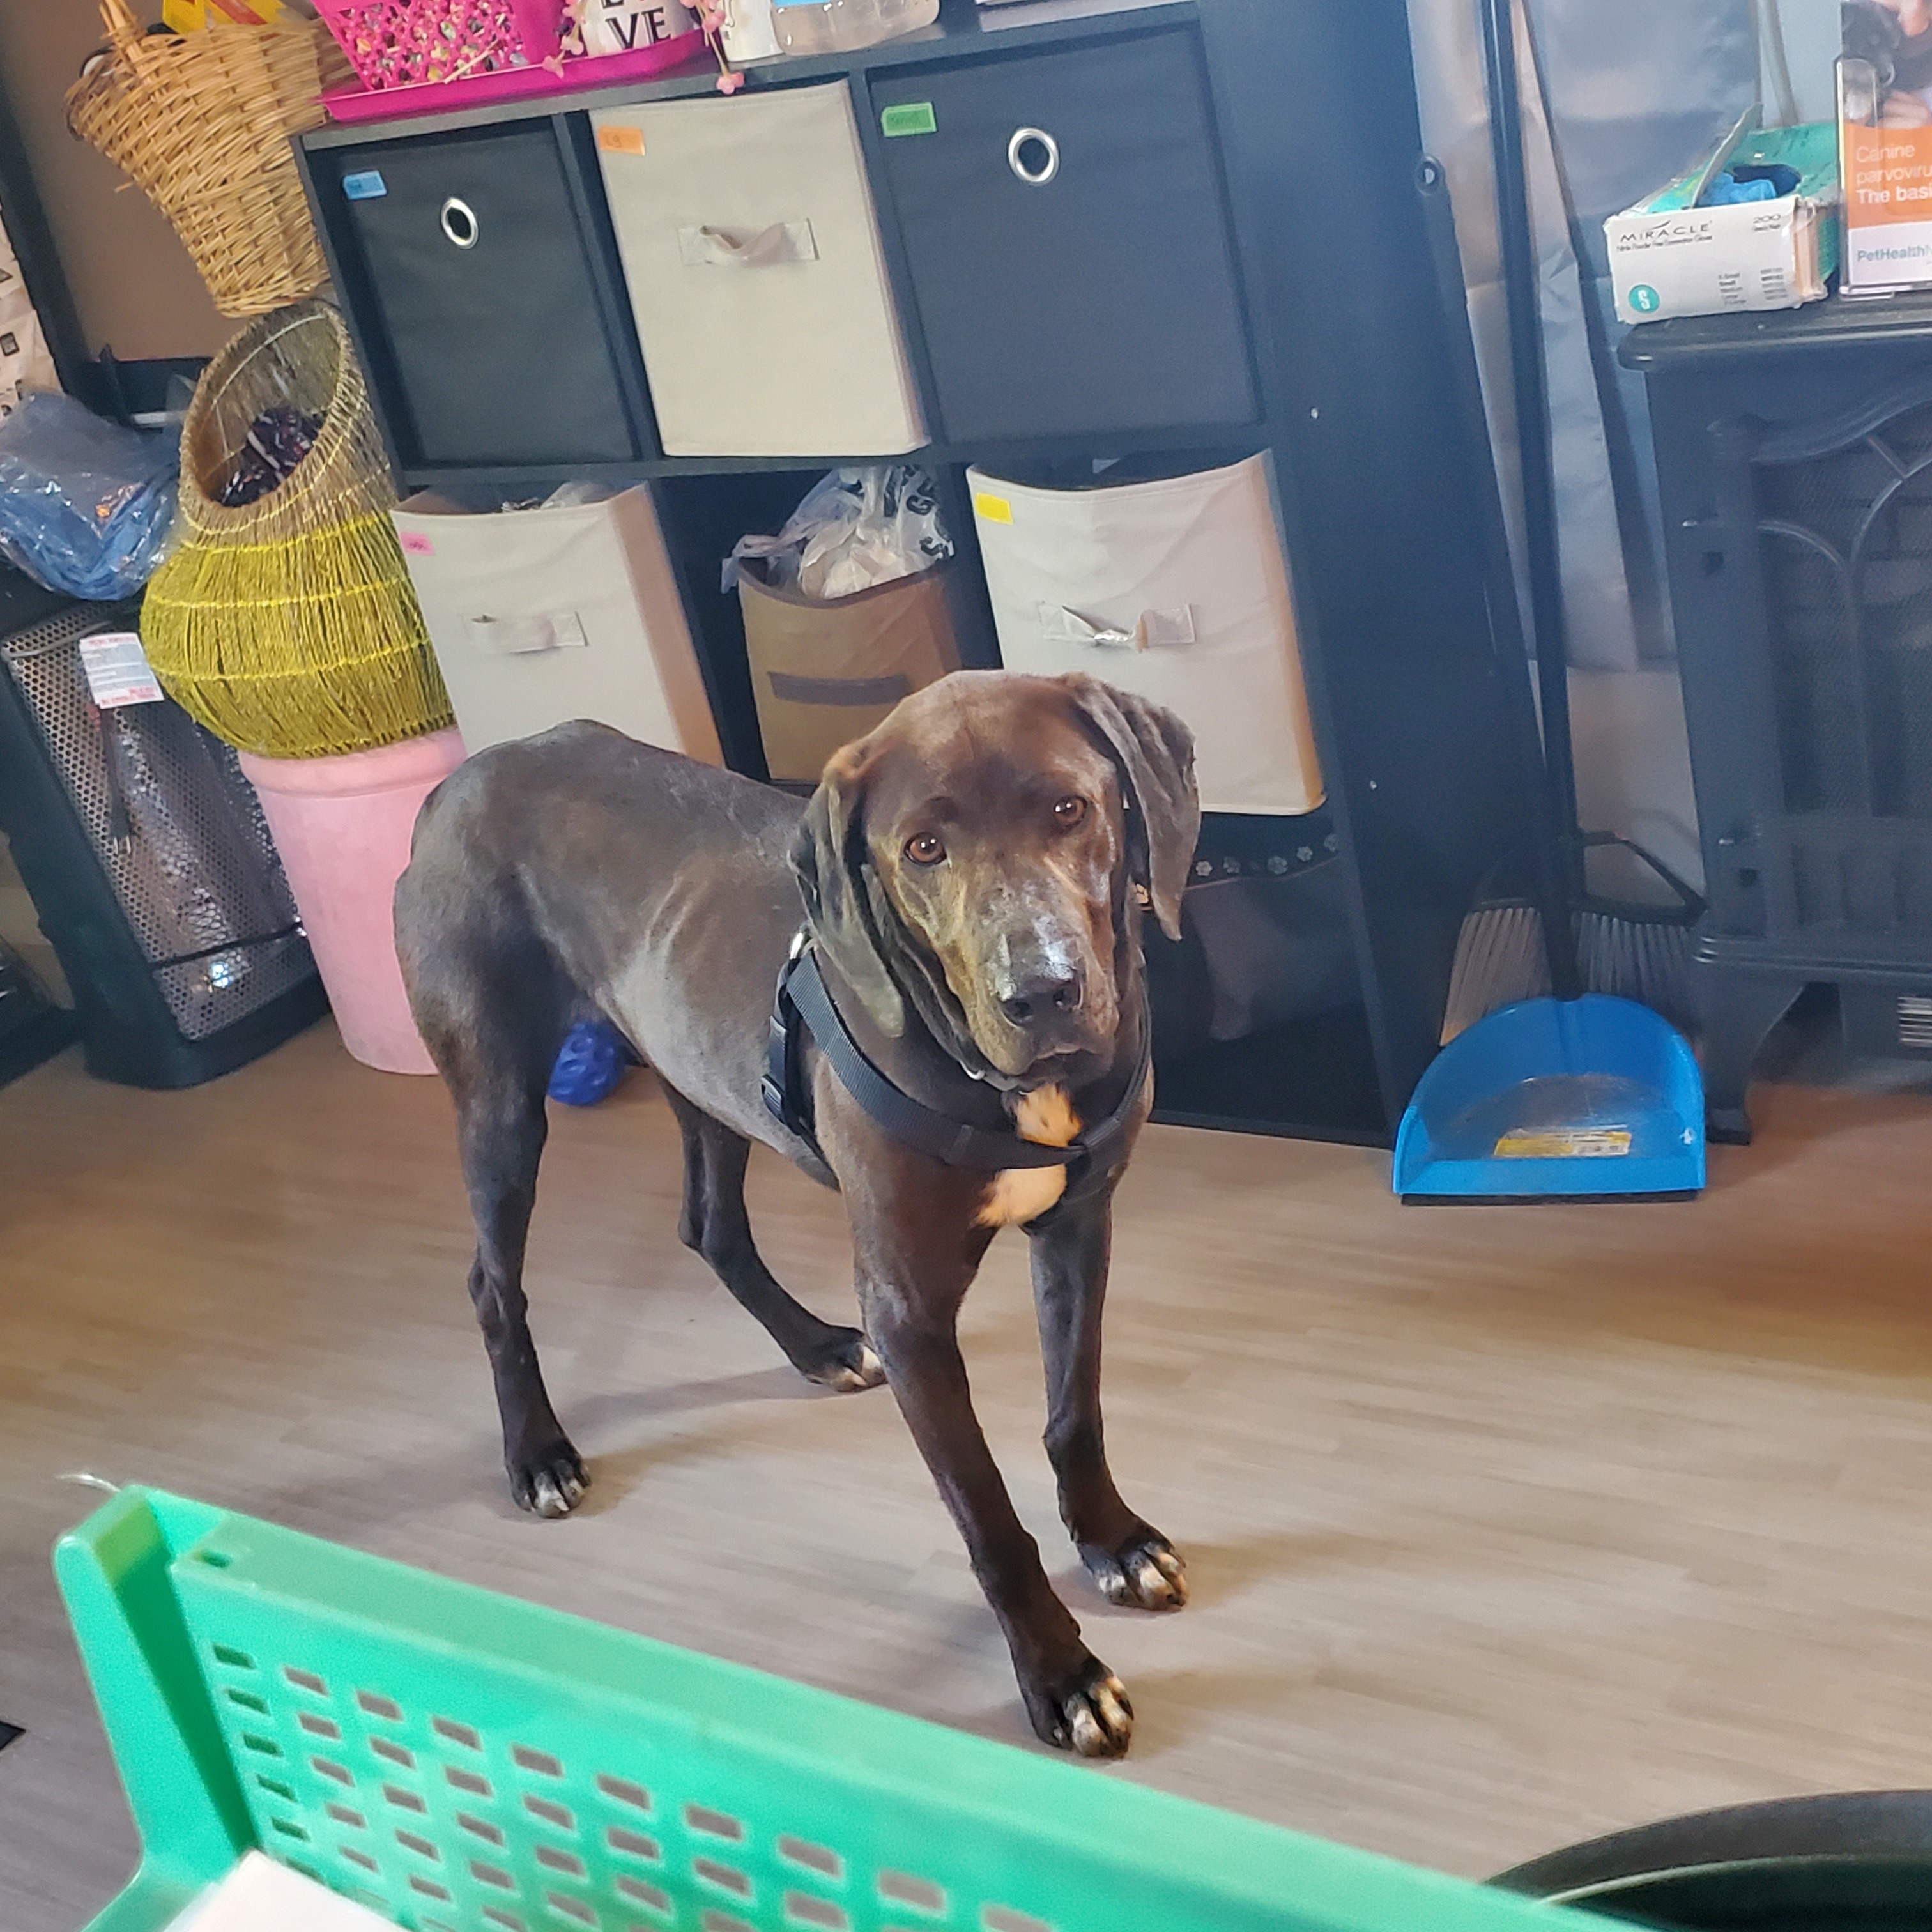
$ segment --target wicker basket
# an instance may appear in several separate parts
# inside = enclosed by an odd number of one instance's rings
[[[310,758],[371,749],[451,724],[453,716],[388,512],[395,499],[359,368],[340,315],[326,303],[311,300],[256,320],[230,342],[204,373],[183,425],[178,511],[186,538],[148,583],[140,632],[154,670],[170,695],[215,735],[238,750],[275,758]],[[282,483],[253,503],[230,508],[215,500],[258,416],[280,404],[324,416],[316,443]]]
[[[320,289],[328,278],[291,152],[290,138],[324,122],[320,92],[352,79],[347,61],[320,22],[287,16],[268,26],[217,23],[187,34],[144,35],[125,0],[100,0],[110,49],[67,95],[68,124],[131,177],[172,224],[221,312],[237,317],[258,315]]]

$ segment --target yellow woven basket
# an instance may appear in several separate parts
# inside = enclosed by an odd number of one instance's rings
[[[143,646],[167,693],[218,737],[241,751],[286,759],[369,750],[450,724],[453,716],[388,514],[394,496],[359,368],[339,314],[326,302],[310,300],[256,320],[230,342],[203,374],[183,425],[178,514],[185,540],[149,580],[140,621]],[[259,416],[283,403],[325,418],[316,443],[280,485],[250,505],[227,508],[217,500]]]
[[[320,22],[286,16],[268,26],[218,22],[188,34],[144,34],[125,0],[100,0],[110,49],[67,95],[68,124],[127,173],[170,220],[222,313],[238,317],[256,316],[320,289],[328,278],[290,149],[291,137],[323,122],[321,92],[353,80],[346,58]]]

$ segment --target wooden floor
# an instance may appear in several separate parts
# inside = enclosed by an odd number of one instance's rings
[[[1376,1154],[1172,1130],[1151,1131],[1122,1196],[1106,1377],[1113,1458],[1126,1495],[1190,1556],[1196,1600],[1180,1618],[1152,1620],[1102,1606],[1060,1542],[1039,1436],[1042,1408],[1021,1238],[1002,1236],[967,1311],[967,1343],[981,1412],[1016,1495],[1096,1648],[1129,1681],[1141,1722],[1123,1776],[1472,1875],[1627,1822],[1772,1793],[1932,1781],[1932,1100],[1787,1087],[1760,1092],[1758,1145],[1714,1152],[1712,1190],[1696,1204],[1430,1210],[1396,1206]],[[1016,1696],[996,1630],[888,1396],[809,1391],[674,1238],[676,1134],[646,1076],[602,1108],[556,1119],[530,1271],[537,1332],[560,1407],[596,1468],[586,1512],[561,1525],[518,1517],[502,1488],[485,1368],[461,1285],[470,1246],[440,1087],[356,1067],[325,1026],[238,1076],[184,1095],[142,1095],[88,1082],[70,1056],[0,1094],[0,1714],[28,1732],[0,1756],[0,1916],[10,1932],[70,1932],[119,1881],[135,1848],[46,1568],[52,1539],[98,1499],[63,1473],[151,1482],[998,1738],[1022,1742]],[[848,1251],[837,1201],[760,1156],[752,1205],[773,1268],[828,1316],[850,1310]]]

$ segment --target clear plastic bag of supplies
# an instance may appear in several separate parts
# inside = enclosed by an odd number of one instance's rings
[[[941,520],[935,485],[929,473],[914,465],[896,464],[845,468],[830,472],[814,486],[776,537],[750,536],[740,538],[724,567],[723,589],[735,588],[741,561],[760,560],[765,584],[828,602],[916,574],[952,555],[952,546]]]
[[[29,394],[0,425],[0,553],[49,588],[85,600],[112,602],[140,589],[161,560],[173,520],[178,442],[176,431],[148,432],[126,429],[104,420],[63,394]]]

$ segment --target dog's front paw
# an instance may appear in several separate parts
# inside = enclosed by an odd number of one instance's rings
[[[1082,1650],[1079,1663],[1055,1682],[1030,1685],[1022,1680],[1022,1691],[1034,1729],[1044,1742],[1089,1758],[1111,1759],[1123,1756],[1130,1747],[1134,1714],[1123,1682],[1097,1659]]]
[[[832,1330],[828,1339],[808,1358],[796,1364],[808,1380],[844,1392],[856,1392],[879,1386],[886,1380],[883,1365],[865,1335],[856,1329],[842,1328]]]
[[[507,1456],[506,1467],[513,1498],[520,1508],[544,1518],[560,1518],[573,1511],[589,1486],[590,1477],[581,1458],[567,1439],[559,1438],[535,1450]]]
[[[1145,1524],[1139,1524],[1126,1540],[1112,1550],[1093,1544],[1079,1545],[1081,1559],[1105,1596],[1113,1604],[1152,1611],[1174,1611],[1186,1604],[1189,1593],[1184,1561],[1165,1537]]]

